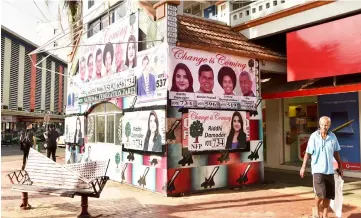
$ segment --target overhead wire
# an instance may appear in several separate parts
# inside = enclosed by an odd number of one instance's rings
[[[50,21],[49,20],[44,14],[35,1],[36,0],[33,0],[33,2],[37,8],[43,16],[44,17],[46,21]],[[53,24],[49,22],[49,23],[53,28],[54,29],[56,28],[52,25]]]

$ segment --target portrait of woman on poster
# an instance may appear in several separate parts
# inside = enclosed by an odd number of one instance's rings
[[[114,54],[114,50],[113,46],[110,42],[105,45],[103,53],[103,63],[105,67],[106,71],[105,74],[108,75],[112,74],[112,66]]]
[[[76,128],[74,136],[74,143],[78,145],[83,145],[83,137],[81,129],[81,122],[79,117],[77,117],[76,124]]]
[[[134,35],[131,35],[128,40],[126,54],[126,58],[125,65],[129,68],[127,69],[131,69],[137,66],[137,46],[136,39]]]
[[[247,147],[246,139],[246,135],[243,129],[243,121],[242,117],[240,113],[236,111],[236,112],[233,113],[231,124],[231,129],[229,134],[227,138],[226,145],[225,149],[246,149]]]
[[[159,121],[157,115],[154,111],[151,111],[149,116],[148,123],[148,128],[144,142],[144,146],[143,150],[146,151],[161,152],[162,150],[162,141],[161,136],[159,133]]]
[[[220,85],[223,89],[224,91],[224,95],[235,95],[234,90],[236,83],[236,75],[233,69],[229,67],[223,67],[219,70],[218,75],[218,81]]]
[[[178,63],[175,68],[174,71],[172,81],[172,86],[170,91],[179,92],[194,92],[193,87],[193,78],[191,73],[189,69],[186,65],[182,63]]]

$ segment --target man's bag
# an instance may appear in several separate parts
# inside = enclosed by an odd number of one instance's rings
[[[330,206],[336,216],[336,217],[341,218],[342,216],[343,195],[343,187],[344,181],[340,175],[336,173],[334,176],[335,180],[335,199],[330,201]]]

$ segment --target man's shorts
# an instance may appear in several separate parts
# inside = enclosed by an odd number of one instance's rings
[[[325,174],[315,173],[313,175],[313,183],[314,191],[318,198],[324,199],[325,198],[330,199],[334,199],[335,195],[335,187],[334,174],[328,174],[330,175]]]

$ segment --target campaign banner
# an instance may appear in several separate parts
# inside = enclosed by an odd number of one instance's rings
[[[65,138],[65,142],[74,144],[83,145],[84,143],[85,128],[84,127],[84,116],[73,116],[71,117],[66,117],[65,120],[65,133],[64,131]]]
[[[137,102],[139,103],[154,102],[154,100],[167,99],[167,85],[166,83],[167,79],[166,75],[167,65],[167,46],[166,42],[149,49],[139,52],[138,58],[139,62],[139,67],[137,67],[135,71],[135,75],[137,79]]]
[[[138,21],[139,14],[137,12],[122,19],[100,31],[88,39],[82,40],[79,49],[79,76],[73,80],[81,89],[79,93],[79,105],[93,101],[99,101],[110,98],[129,95],[136,95],[136,81],[134,73],[135,69],[140,65],[138,58]]]
[[[358,94],[356,91],[351,93],[346,93],[327,95],[323,95],[318,97],[319,112],[319,116],[327,116],[331,118],[331,124],[330,131],[334,132],[336,135],[341,148],[340,154],[343,164],[343,168],[346,170],[361,170],[360,149],[360,136],[359,105]]]
[[[188,123],[189,127],[188,132],[188,149],[191,151],[220,150],[231,149],[241,149],[245,150],[248,149],[248,144],[250,140],[249,129],[249,113],[242,111],[226,111],[204,110],[189,110],[188,115]]]
[[[129,149],[140,150],[154,152],[163,152],[163,146],[165,143],[165,110],[155,110],[153,111],[140,111],[128,112],[124,113],[122,120],[122,143],[124,144],[124,148]]]
[[[169,54],[169,77],[168,88],[172,106],[195,108],[231,109],[236,110],[255,110],[257,100],[256,91],[258,86],[256,77],[259,73],[259,67],[258,60],[229,55],[171,46]]]

